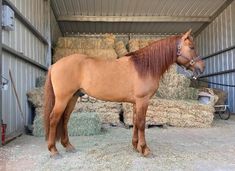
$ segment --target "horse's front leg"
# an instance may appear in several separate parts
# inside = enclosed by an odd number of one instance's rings
[[[135,150],[136,149],[137,151],[138,139],[138,131],[136,119],[136,106],[137,105],[133,104],[133,131],[132,144]]]
[[[137,149],[142,155],[146,156],[150,154],[150,150],[147,145],[145,137],[145,130],[146,114],[148,106],[149,100],[150,99],[139,99],[136,103],[136,124],[138,131],[138,140]]]

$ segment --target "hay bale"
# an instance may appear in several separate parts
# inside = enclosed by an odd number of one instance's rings
[[[139,42],[139,47],[140,49],[145,47],[149,45],[149,41],[151,40],[148,39],[140,39]]]
[[[43,115],[36,115],[34,119],[33,126],[33,135],[37,137],[41,137],[45,135],[45,133],[43,123],[44,125],[43,120],[44,122],[43,117]]]
[[[213,117],[214,109],[212,105],[205,105],[201,104],[197,101],[193,100],[170,100],[162,99],[154,97],[154,98],[150,100],[150,102],[147,113],[146,118],[146,124],[149,125],[163,125],[165,124],[178,127],[196,127],[201,128],[206,127],[210,127],[212,123],[213,119]],[[133,109],[131,104],[127,103],[123,103],[124,119],[125,124],[129,125],[133,125],[132,121],[133,113]]]
[[[117,57],[117,55],[114,49],[85,49],[84,52],[84,54],[90,57],[102,59],[116,59]]]
[[[59,48],[55,48],[55,52],[53,56],[53,63],[57,62],[58,60],[62,58],[73,54],[78,54],[76,53],[80,54],[84,54],[84,49],[73,49]]]
[[[137,39],[132,39],[130,40],[129,41],[129,52],[133,52],[139,50],[139,40]]]
[[[35,108],[42,107],[43,107],[44,95],[43,96],[44,92],[44,88],[42,87],[38,87],[40,88],[36,88],[28,92],[27,91],[27,96],[28,100]]]
[[[100,119],[97,114],[97,113],[92,112],[94,113],[72,113],[68,124],[68,130],[69,136],[79,136],[96,135],[101,133],[101,123]],[[33,127],[33,135],[39,137],[41,137],[45,135],[43,124],[43,115],[36,115],[34,120]]]
[[[115,46],[115,39],[116,39],[115,35],[107,33],[104,35],[104,37],[102,43],[101,49],[102,48],[107,49],[111,48],[112,50]]]
[[[101,121],[97,113],[93,112],[89,113],[90,112],[84,112],[82,113],[72,113],[68,124],[68,131],[70,136],[79,136],[96,135],[101,133]]]
[[[90,98],[92,97],[87,97],[90,99],[84,99],[82,98],[78,101],[77,102],[75,106],[74,112],[97,112],[98,115],[101,120],[102,123],[114,125],[118,125],[120,122],[119,115],[121,112],[122,108],[121,103],[111,102],[107,102],[99,100],[93,99]]]
[[[124,56],[128,53],[124,43],[123,41],[118,41],[115,45],[115,49],[118,56],[119,57],[120,57]]]
[[[47,76],[40,76],[36,78],[36,87],[43,87],[45,85],[46,77]]]
[[[157,96],[166,99],[195,99],[195,101],[198,97],[198,89],[197,89],[190,87],[190,78],[189,80],[186,76],[177,73],[177,69],[176,65],[173,65],[164,75],[161,80],[159,86],[157,93]]]
[[[94,38],[88,37],[84,38],[78,37],[67,37],[59,38],[56,47],[54,51],[53,59],[53,63],[64,57],[74,54],[83,54],[87,55],[91,57],[107,59],[113,59],[117,58],[117,55],[114,49],[115,43],[114,45],[115,40],[115,36],[111,34],[105,34],[104,37],[100,38]]]

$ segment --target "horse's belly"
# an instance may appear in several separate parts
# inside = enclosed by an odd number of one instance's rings
[[[86,94],[87,94],[98,99],[108,101],[132,101],[133,97],[133,92],[131,86],[127,84],[119,84],[121,83],[120,81],[104,80],[94,80],[92,81],[85,85],[87,86],[82,86],[82,88]]]

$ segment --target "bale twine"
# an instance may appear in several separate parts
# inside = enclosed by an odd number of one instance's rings
[[[212,123],[214,115],[214,107],[211,105],[204,105],[195,100],[169,100],[165,99],[157,98],[154,96],[150,101],[146,117],[146,124],[149,125],[163,125],[165,124],[177,127],[197,127],[199,128],[210,127]],[[123,103],[124,119],[125,124],[129,125],[133,125],[133,109],[131,104],[127,103]]]
[[[124,43],[123,41],[118,41],[115,45],[115,49],[118,56],[119,57],[120,57],[124,56],[128,53]]]
[[[98,113],[93,112],[91,113],[72,113],[70,117],[70,119],[68,123],[68,132],[69,136],[81,136],[96,135],[101,133],[101,123],[100,119],[97,114]],[[43,122],[43,115],[36,115],[33,126],[33,135],[39,137],[43,136],[45,135],[44,131]]]

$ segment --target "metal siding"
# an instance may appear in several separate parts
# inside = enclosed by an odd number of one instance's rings
[[[13,77],[19,97],[20,103],[22,107],[23,112],[25,113],[26,117],[24,122],[27,124],[30,118],[30,109],[27,100],[26,93],[30,90],[35,87],[35,81],[37,77],[45,74],[45,72],[23,61],[19,58],[12,55],[4,51],[2,55],[3,60],[2,69],[3,76],[4,76],[10,80],[9,73],[9,69],[11,69]],[[21,52],[26,56],[43,65],[46,65],[46,61],[45,57],[47,52],[47,46],[40,41],[28,28],[17,19],[15,19],[15,31],[2,31],[2,41],[3,43],[19,52]],[[48,1],[40,0],[33,0],[35,1],[27,0],[11,0],[22,13],[44,36],[48,35],[45,21],[46,14],[45,13],[45,7],[48,3]],[[23,129],[24,125],[21,118],[20,113],[14,93],[12,89],[11,81],[9,82],[9,86],[7,91],[3,91],[2,97],[3,99],[3,106],[2,110],[3,116],[3,121],[8,124],[7,129],[7,135],[13,134]]]
[[[235,31],[235,2],[234,2],[224,10],[210,25],[197,36],[196,41],[200,55],[205,56],[235,45],[235,37],[234,39]],[[205,74],[208,74],[226,70],[233,69],[235,68],[235,49],[228,51],[210,58],[206,58],[206,69]],[[227,84],[235,85],[235,73],[224,74],[217,76],[208,77],[209,81]],[[228,92],[228,103],[232,111],[235,112],[235,88],[228,87],[215,85],[209,85],[212,87],[222,89]]]

